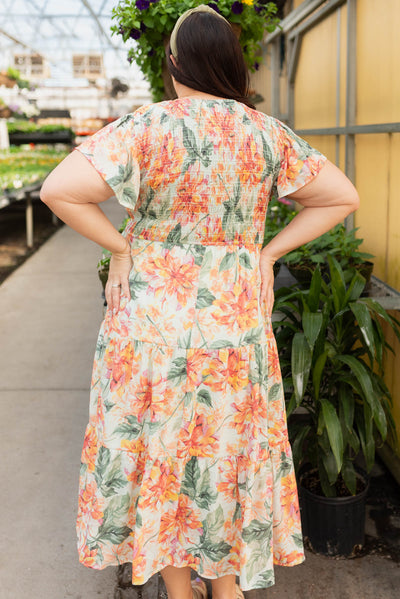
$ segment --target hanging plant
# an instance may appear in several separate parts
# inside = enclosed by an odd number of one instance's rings
[[[111,27],[113,34],[121,35],[124,42],[135,41],[128,52],[128,61],[137,63],[151,87],[154,102],[166,99],[165,86],[163,75],[163,67],[165,63],[165,47],[176,21],[182,13],[201,4],[207,4],[227,19],[234,27],[238,35],[249,70],[253,72],[258,69],[262,59],[261,41],[265,32],[271,32],[278,26],[277,7],[275,3],[262,0],[217,0],[213,2],[209,2],[202,0],[180,0],[176,1],[166,0],[121,0],[112,12],[112,18],[118,23]]]

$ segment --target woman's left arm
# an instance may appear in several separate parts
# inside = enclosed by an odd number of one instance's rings
[[[121,291],[130,299],[130,293],[128,276],[132,266],[131,252],[129,242],[116,229],[100,208],[98,204],[114,196],[114,192],[97,171],[80,152],[74,151],[66,158],[52,171],[43,184],[40,196],[42,201],[64,222],[79,233],[108,250],[112,253],[109,278],[105,292],[108,305],[114,311],[118,311]]]

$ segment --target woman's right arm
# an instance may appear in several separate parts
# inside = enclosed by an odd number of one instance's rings
[[[288,196],[300,203],[303,207],[287,226],[281,231],[262,249],[260,257],[260,267],[262,281],[260,299],[267,302],[271,313],[273,301],[273,279],[272,266],[279,258],[325,233],[342,221],[359,207],[359,195],[351,182],[332,162],[328,161],[312,181]]]

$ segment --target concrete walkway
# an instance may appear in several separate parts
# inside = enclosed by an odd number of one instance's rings
[[[75,527],[80,457],[85,427],[88,421],[89,387],[96,339],[102,316],[101,284],[97,276],[96,265],[101,253],[100,247],[64,226],[35,254],[7,279],[0,288],[0,399],[1,403],[0,438],[1,459],[0,464],[0,599],[86,599],[113,598],[116,584],[116,568],[95,571],[78,563]],[[109,201],[102,207],[117,227],[124,218],[124,211],[115,201]]]
[[[102,316],[101,286],[96,274],[96,265],[101,253],[96,245],[65,226],[0,286],[0,394],[1,408],[0,431],[0,599],[113,599],[117,584],[116,567],[97,572],[78,563],[75,528],[80,457],[84,431],[88,418],[89,386],[96,339]],[[400,565],[377,554],[351,560],[336,560],[307,552],[305,562],[294,568],[275,568],[276,584],[267,591],[252,591],[245,594],[248,599],[395,599],[400,587]],[[117,227],[125,213],[113,200],[102,206]],[[140,596],[138,589],[133,587],[115,595],[126,599]]]

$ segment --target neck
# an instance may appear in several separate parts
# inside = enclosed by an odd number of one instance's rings
[[[173,79],[174,86],[177,94],[178,98],[193,97],[199,98],[210,99],[220,98],[220,96],[217,96],[196,90],[195,90],[180,83]]]

